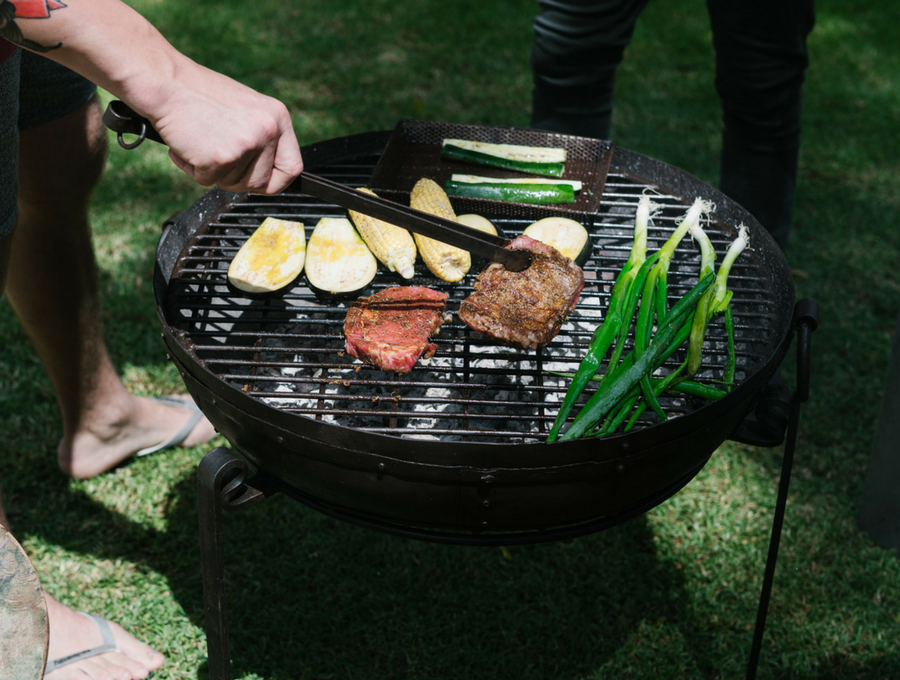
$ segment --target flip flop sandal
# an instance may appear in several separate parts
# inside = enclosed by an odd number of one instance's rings
[[[141,457],[154,453],[158,451],[179,446],[190,433],[202,418],[203,414],[199,408],[193,401],[180,399],[175,397],[168,397],[164,396],[152,398],[156,401],[188,410],[192,412],[192,415],[180,430],[169,439],[159,444],[142,449],[135,453],[135,457]]]
[[[79,613],[93,620],[101,634],[104,643],[100,646],[79,652],[47,662],[45,669],[45,675],[63,666],[88,658],[109,652],[117,652],[118,649],[114,639],[112,631],[107,620],[101,617],[81,612]]]

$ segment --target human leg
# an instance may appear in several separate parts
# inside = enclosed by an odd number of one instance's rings
[[[103,336],[97,278],[88,214],[90,197],[103,169],[107,140],[98,99],[94,97],[71,112],[20,130],[19,183],[19,220],[7,288],[9,300],[28,333],[54,387],[61,410],[64,433],[57,453],[61,469],[72,477],[87,478],[108,470],[142,449],[168,439],[192,416],[188,411],[148,399],[133,397],[123,386],[108,355]],[[182,443],[189,446],[205,441],[215,433],[207,420],[203,418]]]
[[[613,105],[613,93],[616,69],[621,62],[624,50],[630,41],[635,23],[647,0],[540,0],[541,12],[535,19],[531,61],[533,77],[532,128],[603,139],[609,138]]]
[[[0,60],[0,297],[4,293],[12,249],[13,237],[17,216],[17,207],[16,203],[18,189],[17,166],[19,137],[17,123],[20,55],[18,50],[12,55]],[[0,524],[8,528],[8,523],[0,496]]]
[[[117,624],[108,622],[116,649],[85,659],[79,660],[46,673],[47,680],[89,680],[95,678],[122,678],[126,680],[147,678],[151,672],[164,665],[164,656],[134,637]],[[75,611],[45,594],[49,623],[49,641],[47,659],[51,661],[66,659],[81,652],[101,646],[104,641],[101,632],[93,622],[83,614]]]
[[[720,187],[724,193],[747,209],[772,235],[783,249],[786,245],[792,223],[800,141],[802,100],[801,93],[808,61],[806,41],[814,23],[814,0],[802,0],[786,3],[775,0],[763,0],[753,3],[737,3],[732,0],[707,0],[713,31],[717,70],[716,87],[722,103],[724,127]]]

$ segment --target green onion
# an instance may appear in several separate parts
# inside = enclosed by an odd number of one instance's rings
[[[686,234],[698,224],[702,214],[712,209],[711,204],[697,197],[679,225],[659,251],[659,260],[648,276],[642,290],[640,308],[635,326],[635,353],[637,357],[641,356],[649,344],[653,326],[654,312],[659,325],[664,324],[667,315],[668,297],[667,277],[669,268],[676,249]],[[666,416],[659,403],[656,395],[650,386],[649,374],[641,378],[641,390],[649,405],[661,420],[666,420]]]
[[[628,259],[622,268],[614,283],[606,314],[602,323],[595,329],[591,343],[567,391],[548,437],[549,442],[555,441],[561,428],[572,409],[578,397],[597,372],[606,353],[613,342],[619,335],[629,308],[629,297],[634,295],[634,282],[643,267],[646,257],[647,233],[652,207],[649,196],[645,195],[640,198],[635,218],[635,224],[632,248]],[[631,317],[626,320],[629,326]],[[610,362],[611,367],[617,362]]]
[[[708,325],[714,315],[730,310],[730,302],[732,294],[727,288],[727,280],[733,263],[749,243],[747,227],[740,225],[737,237],[730,246],[715,278],[716,283],[699,303],[691,333],[688,354],[688,375],[694,375],[699,371],[702,361],[702,350]],[[691,230],[692,237],[699,241],[703,260],[701,277],[709,276],[712,272],[715,256],[713,247],[704,231],[698,225]],[[729,335],[729,359],[726,368],[726,382],[730,383],[733,378],[734,364],[733,321],[729,312],[726,317],[726,325]]]
[[[589,431],[616,406],[620,399],[639,383],[642,376],[649,371],[653,370],[664,361],[667,354],[678,348],[672,347],[673,341],[689,332],[693,314],[699,300],[714,283],[714,277],[708,277],[701,281],[672,308],[665,323],[657,332],[651,344],[641,356],[634,358],[632,363],[624,361],[610,377],[604,381],[575,418],[571,426],[560,439],[565,440],[581,437]]]

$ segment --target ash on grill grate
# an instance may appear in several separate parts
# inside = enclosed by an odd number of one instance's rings
[[[300,194],[283,194],[276,199],[255,197],[231,207],[194,238],[181,257],[169,290],[170,321],[208,369],[239,389],[276,409],[342,426],[403,437],[507,443],[544,441],[569,381],[553,373],[574,373],[602,316],[614,280],[631,249],[634,216],[639,196],[651,187],[610,172],[600,211],[590,229],[595,249],[584,267],[585,285],[580,302],[551,344],[538,352],[522,352],[483,340],[455,317],[460,302],[471,293],[476,264],[466,281],[456,286],[436,281],[420,263],[415,278],[406,283],[384,270],[376,276],[375,289],[400,283],[430,286],[448,293],[448,311],[454,315],[435,338],[437,353],[400,378],[361,364],[345,354],[342,331],[346,304],[324,305],[302,284],[280,300],[252,301],[233,296],[224,283],[230,259],[265,215],[303,221],[310,231],[319,217],[342,215],[341,210]],[[743,380],[768,350],[773,309],[758,264],[742,256],[730,276],[736,325],[737,381]],[[651,226],[647,249],[652,253],[664,243],[686,211],[684,199],[662,193],[653,199],[664,207]],[[682,296],[697,280],[699,253],[687,238],[676,252],[669,278],[672,299]],[[728,341],[721,321],[714,321],[708,333],[701,381],[714,383],[721,378]],[[707,230],[721,259],[735,231],[713,222]],[[666,398],[662,405],[674,416],[696,409],[701,403],[692,399]],[[528,223],[518,219],[495,219],[508,236],[520,233]],[[676,354],[660,372],[669,371],[684,359]],[[637,423],[640,428],[656,422],[651,414]]]

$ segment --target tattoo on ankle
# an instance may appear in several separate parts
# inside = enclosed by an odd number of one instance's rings
[[[35,52],[43,53],[62,47],[62,42],[49,46],[42,45],[32,40],[25,38],[16,22],[16,18],[30,19],[35,18],[48,18],[51,11],[66,7],[66,5],[56,0],[0,0],[0,37],[22,47]]]

